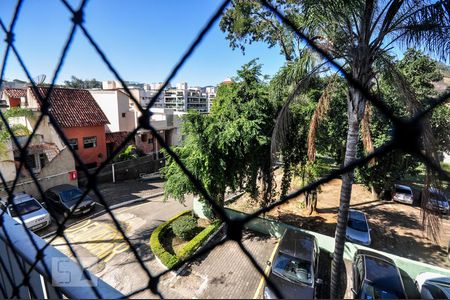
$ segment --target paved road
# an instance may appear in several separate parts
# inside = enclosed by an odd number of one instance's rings
[[[148,285],[148,277],[141,267],[128,244],[112,221],[108,214],[104,213],[96,217],[87,219],[68,227],[65,232],[73,247],[85,267],[121,292],[126,294]],[[161,223],[172,217],[176,214],[190,208],[192,204],[192,199],[188,199],[185,206],[172,200],[166,201],[165,202],[162,196],[150,199],[143,203],[136,203],[112,210],[133,247],[152,274],[156,274],[164,270],[151,252],[149,242],[151,232]],[[51,243],[57,248],[69,256],[73,256],[62,238],[57,238]]]
[[[136,180],[125,181],[116,183],[107,183],[99,184],[98,187],[100,192],[103,196],[104,200],[109,207],[113,207],[123,203],[141,199],[144,200],[151,198],[164,192],[163,187],[164,182],[162,181],[140,182]],[[103,202],[92,192],[88,194],[93,198],[96,203],[93,210],[85,215],[72,217],[66,222],[66,227],[83,220],[97,215],[105,210]],[[55,232],[57,229],[57,223],[54,218],[51,225],[37,232],[37,234],[44,237]],[[56,217],[59,221],[61,223],[63,219],[62,215],[56,213]]]

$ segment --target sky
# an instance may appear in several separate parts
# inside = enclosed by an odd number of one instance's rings
[[[220,4],[221,0],[89,0],[85,10],[85,25],[95,40],[116,68],[124,80],[149,83],[164,81],[173,67]],[[71,28],[70,13],[59,0],[24,0],[15,29],[15,44],[18,51],[33,77],[44,73],[47,77],[46,83],[50,81],[62,50]],[[222,82],[225,78],[235,76],[237,70],[244,64],[255,58],[259,58],[259,63],[263,64],[263,74],[272,75],[285,63],[278,48],[268,49],[266,44],[256,43],[247,47],[245,55],[239,50],[232,50],[217,22],[172,82],[187,82],[192,86],[214,85]],[[109,80],[114,79],[111,73],[80,30],[78,29],[57,82],[62,83],[73,75],[85,79]],[[5,79],[27,79],[14,55],[10,55],[6,68]],[[10,23],[17,0],[0,0],[0,17],[6,25]],[[2,56],[5,51],[5,34],[0,31],[0,52]],[[80,1],[69,1],[75,8]]]

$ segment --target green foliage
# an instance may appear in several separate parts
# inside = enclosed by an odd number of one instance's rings
[[[128,145],[127,147],[122,150],[115,160],[116,161],[123,161],[133,159],[138,157],[137,153],[136,152],[136,147],[133,145]]]
[[[182,248],[178,254],[179,259],[185,259],[189,257],[197,250],[199,246],[203,244],[209,236],[217,230],[221,224],[221,222],[217,220],[208,226],[193,238]]]
[[[192,110],[183,118],[183,142],[174,150],[188,169],[201,181],[208,192],[219,205],[223,206],[226,187],[233,191],[243,189],[256,195],[258,172],[270,173],[270,138],[276,112],[275,108],[268,96],[268,86],[263,80],[261,73],[261,66],[252,60],[238,71],[234,83],[220,85],[210,114],[201,114]],[[198,195],[198,190],[184,174],[172,158],[166,153],[166,166],[161,170],[167,180],[165,184],[165,194],[183,202],[186,194],[190,193]],[[271,176],[266,176],[265,182],[271,183]]]
[[[180,238],[186,241],[188,241],[194,237],[198,228],[197,221],[194,217],[190,215],[185,215],[187,216],[182,216],[175,220],[171,225],[172,230],[175,235]]]
[[[8,121],[10,119],[15,117],[19,117],[34,118],[33,111],[29,109],[26,109],[14,107],[7,110],[3,113],[4,118]],[[0,120],[0,158],[3,159],[7,152],[7,145],[6,141],[10,139],[11,136],[10,133],[3,122],[3,120]],[[20,124],[16,124],[12,125],[10,123],[10,128],[14,136],[27,136],[31,134],[30,130],[24,125]]]
[[[159,225],[152,233],[150,239],[150,247],[154,255],[159,258],[159,259],[166,267],[170,269],[174,267],[178,262],[179,264],[179,259],[174,255],[167,251],[163,246],[160,241],[161,236],[165,233],[165,231],[169,229],[172,222],[181,216],[190,213],[190,211],[185,211],[180,213],[169,220]]]
[[[77,76],[71,76],[71,79],[69,80],[64,81],[65,85],[69,87],[81,89],[101,88],[102,88],[102,83],[99,81],[95,79],[88,79],[84,80],[76,77]]]

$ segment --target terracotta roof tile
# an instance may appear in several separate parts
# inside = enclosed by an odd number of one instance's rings
[[[118,145],[122,143],[127,137],[129,134],[129,132],[123,131],[119,132],[106,133],[106,143],[112,143]]]
[[[5,88],[4,91],[4,93],[10,97],[15,98],[26,97],[26,91],[25,89],[9,88]]]
[[[84,127],[99,126],[109,124],[109,121],[88,90],[65,88],[54,88],[48,100],[50,104],[49,112],[54,116],[58,125],[64,128],[77,127]],[[49,87],[38,87],[39,94],[43,97],[48,93]],[[30,88],[34,98],[41,104],[41,102],[34,89]]]

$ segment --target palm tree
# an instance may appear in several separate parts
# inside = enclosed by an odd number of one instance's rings
[[[348,88],[347,106],[348,126],[344,165],[348,165],[357,158],[357,146],[360,132],[361,122],[364,118],[367,104],[367,93],[362,92],[371,90],[375,81],[375,72],[374,67],[376,63],[393,70],[399,84],[399,92],[403,94],[405,100],[409,100],[412,95],[400,75],[385,57],[394,43],[425,49],[435,53],[442,58],[448,58],[450,47],[450,1],[406,0],[336,0],[260,1],[235,0],[221,21],[221,28],[228,33],[228,38],[232,47],[245,49],[243,44],[257,40],[267,42],[270,46],[279,45],[288,62],[299,58],[292,55],[301,43],[294,33],[295,29],[304,34],[322,50],[326,52],[329,58],[336,62],[340,62],[356,84],[350,84]],[[331,298],[337,298],[339,291],[339,275],[342,268],[346,226],[353,182],[353,172],[343,174],[332,267],[331,286]],[[410,105],[412,113],[417,110],[417,105]],[[426,134],[423,142],[430,142]],[[283,16],[290,22],[283,22]]]

